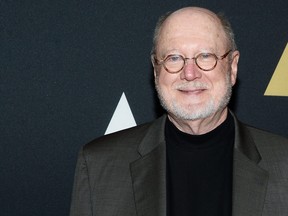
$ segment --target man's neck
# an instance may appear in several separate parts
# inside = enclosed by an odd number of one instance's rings
[[[227,117],[228,112],[228,108],[227,107],[222,110],[217,112],[210,116],[206,118],[194,120],[187,120],[179,119],[173,115],[169,114],[168,115],[169,120],[182,132],[194,135],[199,135],[207,133],[218,127],[220,124],[224,122]]]

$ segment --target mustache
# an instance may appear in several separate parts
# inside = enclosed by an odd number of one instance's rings
[[[174,87],[174,89],[179,90],[184,90],[199,89],[208,89],[208,84],[202,82],[196,81],[192,81],[194,82],[188,82],[176,84]]]

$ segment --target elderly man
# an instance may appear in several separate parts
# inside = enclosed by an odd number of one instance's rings
[[[221,16],[202,8],[188,7],[166,15],[158,21],[155,31],[151,58],[154,69],[155,83],[160,101],[167,114],[151,123],[99,138],[84,146],[80,151],[76,170],[71,209],[71,216],[97,215],[140,216],[187,216],[191,215],[202,216],[261,216],[288,215],[288,140],[284,138],[247,126],[237,120],[234,114],[228,110],[227,105],[231,96],[232,88],[236,81],[239,56],[229,22]]]

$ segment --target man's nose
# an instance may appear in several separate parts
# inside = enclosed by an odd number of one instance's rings
[[[186,79],[187,81],[191,81],[198,78],[201,78],[202,74],[199,67],[196,64],[194,59],[186,59],[184,67],[180,75],[181,79]]]

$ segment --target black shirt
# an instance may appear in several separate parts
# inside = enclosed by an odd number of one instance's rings
[[[203,135],[192,135],[184,133],[179,130],[167,119],[165,129],[165,134],[167,149],[167,216],[231,216],[232,208],[232,168],[234,137],[234,123],[233,118],[230,113],[227,118],[222,124],[212,131]]]

